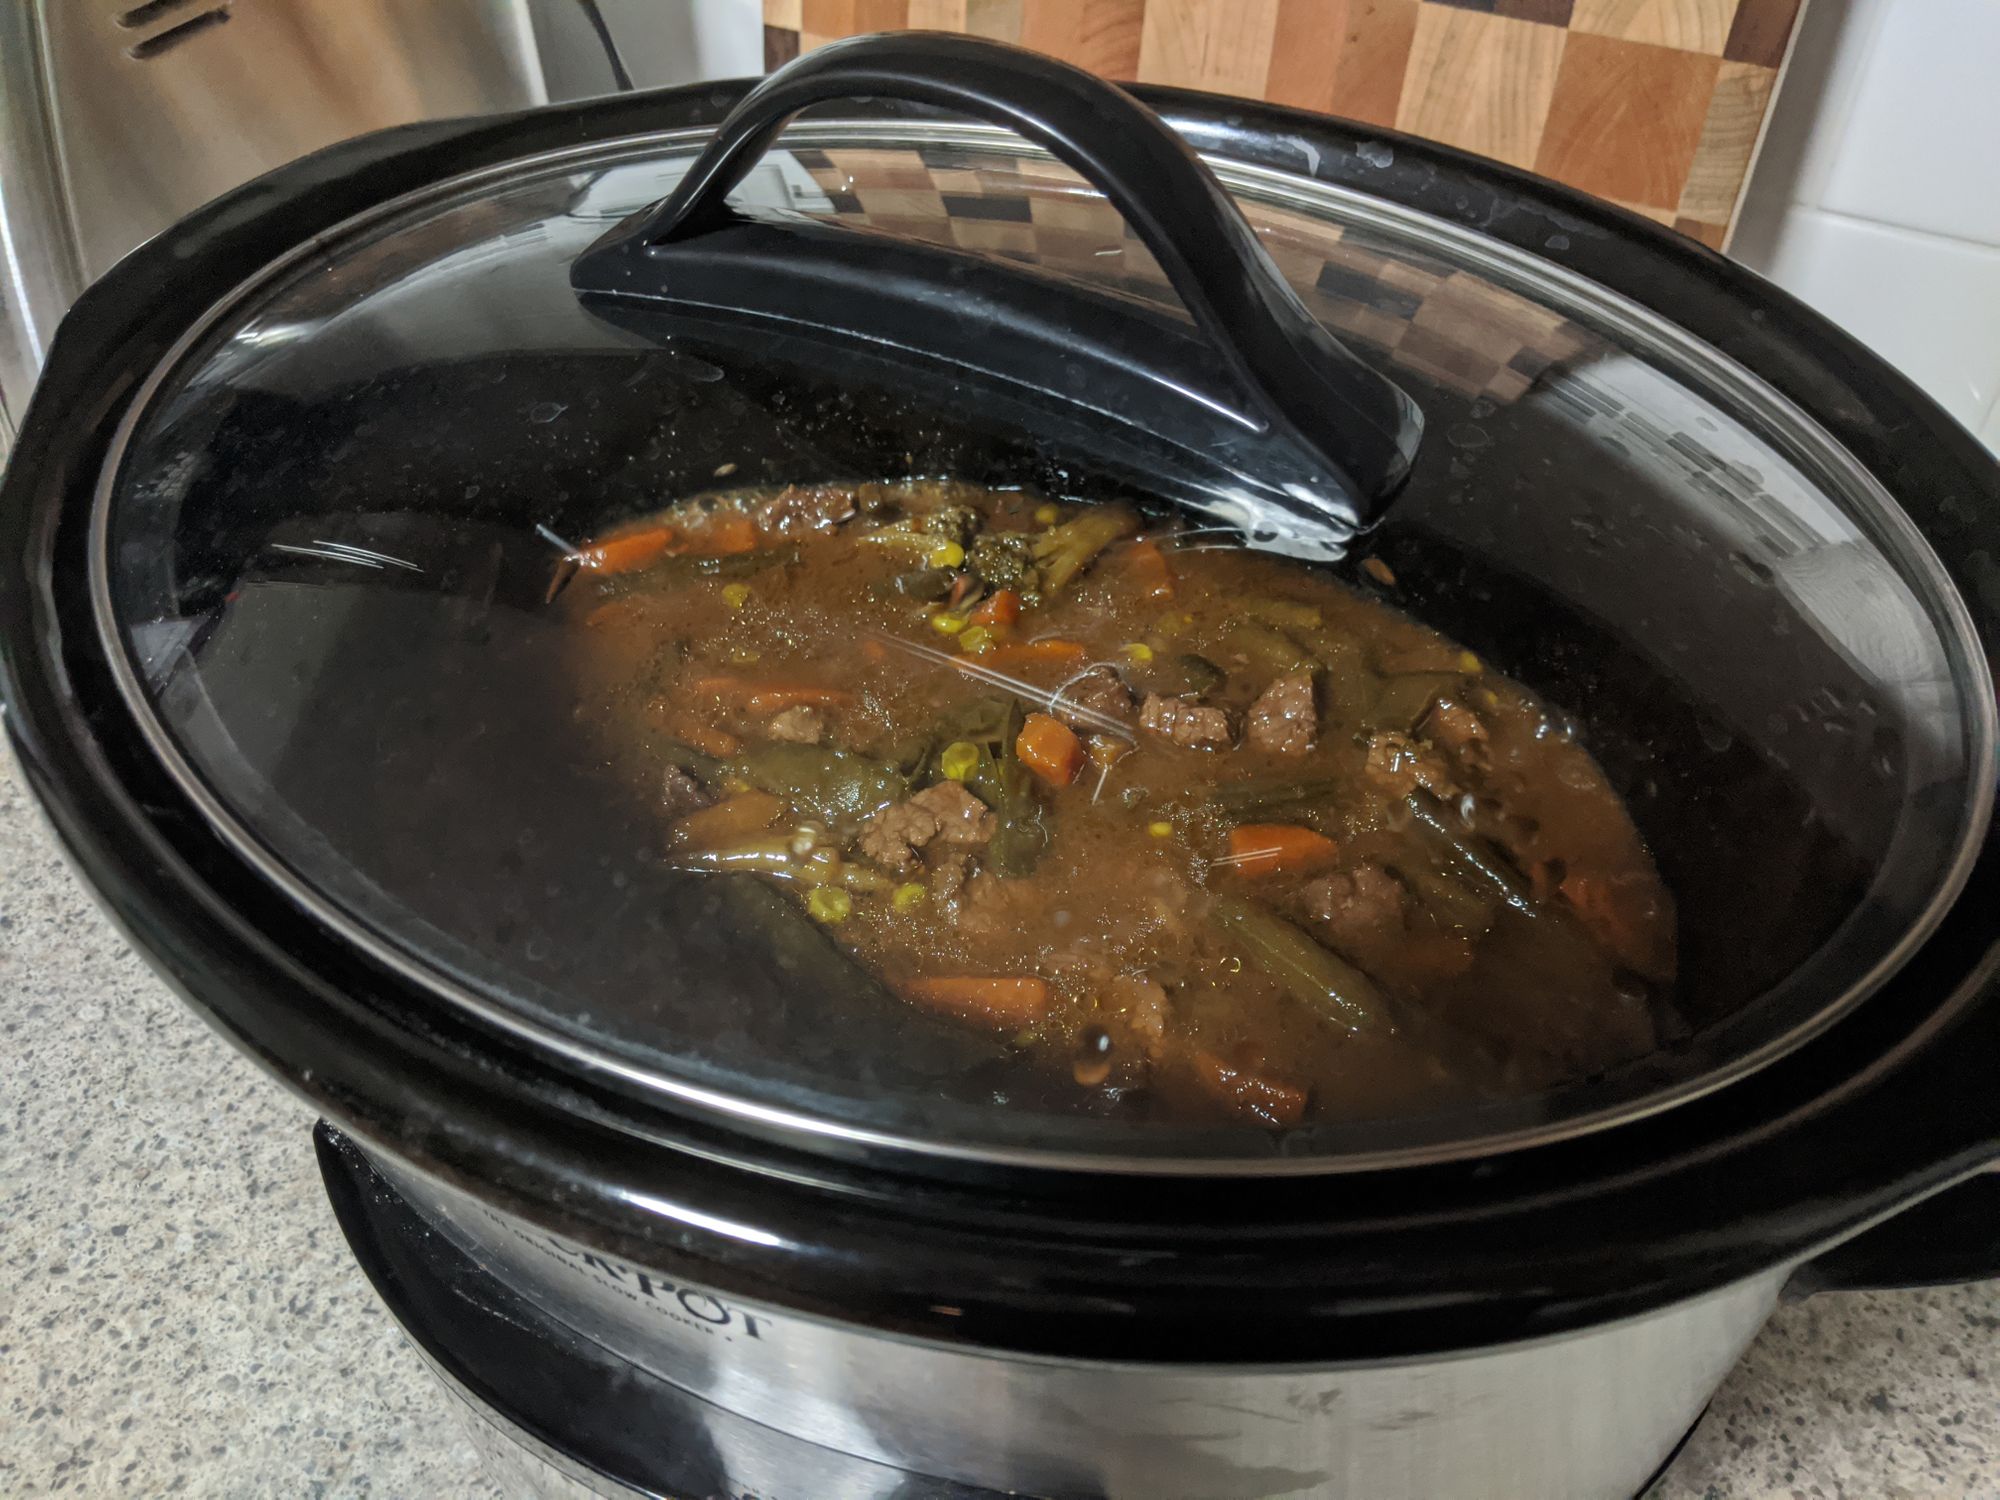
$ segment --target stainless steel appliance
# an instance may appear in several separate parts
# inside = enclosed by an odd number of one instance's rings
[[[423,119],[517,109],[545,101],[543,74],[526,0],[85,0],[74,3],[22,0],[0,10],[0,248],[0,454],[21,413],[59,317],[82,289],[134,246],[216,195],[307,153],[364,132]]]
[[[69,314],[0,493],[0,680],[23,773],[88,882],[186,997],[326,1114],[323,1165],[357,1251],[432,1360],[494,1415],[606,1491],[834,1495],[1623,1500],[1657,1467],[1780,1294],[1995,1272],[2000,845],[1994,822],[2000,465],[1904,379],[1758,278],[1614,208],[1437,146],[1251,104],[1150,91],[1173,136],[1102,85],[982,43],[902,37],[827,49],[758,93],[705,86],[350,141],[186,218],[111,270]],[[1680,903],[1683,1030],[1643,1059],[1524,1096],[1284,1129],[1134,1119],[928,1026],[755,881],[722,888],[663,868],[581,724],[550,582],[579,539],[713,485],[948,473],[1103,497],[1260,498],[1188,411],[1339,467],[1404,604],[1574,715],[1644,831]],[[1273,370],[1319,380],[1351,354],[1354,393],[1407,392],[1430,434],[1391,505],[1414,423],[1393,399],[1352,445]]]

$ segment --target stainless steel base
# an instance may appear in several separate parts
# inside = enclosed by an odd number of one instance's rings
[[[1087,1500],[1258,1500],[1278,1494],[1308,1500],[1627,1500],[1651,1482],[1774,1303],[1785,1269],[1654,1314],[1556,1339],[1424,1360],[1317,1369],[1212,1369],[1031,1360],[899,1340],[741,1302],[560,1240],[402,1168],[337,1144],[323,1148],[412,1213],[426,1242],[453,1249],[514,1307],[513,1322],[537,1329],[541,1344],[528,1354],[462,1352],[447,1363],[486,1409],[542,1416],[545,1445],[570,1457],[622,1439],[603,1411],[565,1410],[561,1398],[476,1390],[479,1375],[563,1350],[596,1360],[626,1389],[641,1382],[681,1425],[672,1443],[626,1454],[626,1471],[659,1485],[670,1463],[757,1496],[964,1497],[1009,1493]],[[425,1331],[377,1275],[377,1285],[421,1344]],[[461,1316],[463,1296],[446,1301],[440,1315]]]
[[[436,1379],[456,1396],[458,1416],[485,1468],[506,1495],[529,1500],[650,1496],[685,1500],[998,1500],[999,1494],[837,1453],[731,1413],[637,1368],[544,1315],[442,1237],[359,1155],[322,1126],[319,1152],[330,1198],[356,1256]],[[1057,1492],[1066,1500],[1134,1493],[1089,1482]],[[1499,1480],[1485,1493],[1496,1500],[1532,1494]],[[1277,1475],[1266,1495],[1305,1494]],[[1192,1496],[1210,1491],[1184,1488],[1165,1493]]]

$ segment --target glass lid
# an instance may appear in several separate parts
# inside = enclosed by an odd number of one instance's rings
[[[683,178],[705,131],[584,147],[400,200],[260,272],[187,338],[134,406],[99,495],[99,621],[147,733],[216,827],[299,903],[418,982],[571,1066],[758,1129],[978,1156],[1145,1168],[1319,1169],[1545,1138],[1662,1105],[1737,1077],[1830,1022],[1890,975],[1956,890],[1988,793],[1992,701],[1962,608],[1922,539],[1865,470],[1773,391],[1635,304],[1479,235],[1307,178],[1212,161],[1268,256],[1320,327],[1413,399],[1425,428],[1408,486],[1340,558],[1303,559],[1212,499],[1216,483],[1168,442],[1141,460],[1056,340],[1039,392],[904,360],[894,339],[844,353],[781,328],[621,310],[572,289],[577,257]],[[789,128],[733,196],[748,218],[1025,278],[1081,331],[1108,308],[1180,339],[1195,334],[1168,275],[1103,192],[1004,129],[831,117]],[[954,337],[950,298],[927,304],[939,348]]]

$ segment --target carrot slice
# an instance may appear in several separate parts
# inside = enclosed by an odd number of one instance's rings
[[[1234,1113],[1269,1125],[1286,1126],[1296,1124],[1303,1116],[1307,1102],[1307,1091],[1266,1074],[1231,1064],[1213,1053],[1201,1051],[1192,1056],[1195,1072],[1204,1089]]]
[[[1031,713],[1026,718],[1016,743],[1017,756],[1038,776],[1053,786],[1067,786],[1075,779],[1086,759],[1086,750],[1079,737],[1057,718],[1044,713]]]
[[[980,603],[969,617],[973,623],[990,627],[1006,627],[1014,625],[1020,617],[1022,602],[1019,592],[1003,588],[996,591]]]
[[[716,518],[708,525],[689,535],[685,550],[691,554],[705,556],[736,555],[757,550],[762,539],[756,523],[746,516],[725,515]]]
[[[672,526],[656,525],[611,536],[584,548],[577,555],[578,565],[585,569],[606,574],[619,574],[644,570],[666,556],[675,548],[680,534]]]
[[[772,794],[754,791],[743,793],[708,807],[687,814],[672,825],[672,843],[679,849],[706,849],[727,848],[769,828],[777,819],[783,807],[781,800]]]
[[[968,1019],[986,1021],[996,1026],[1019,1027],[1039,1021],[1046,1012],[1049,995],[1048,982],[1033,976],[944,976],[916,978],[900,986],[902,994],[912,1001]]]
[[[974,659],[963,659],[956,663],[962,667],[973,664],[999,671],[1008,672],[1039,666],[1077,667],[1088,658],[1088,650],[1082,643],[1057,639],[1044,639],[1035,641],[1006,644],[985,652]]]
[[[683,719],[674,726],[678,738],[687,745],[708,755],[720,758],[732,757],[741,747],[741,739],[725,731],[696,721]]]
[[[1241,874],[1254,875],[1307,873],[1330,866],[1338,856],[1338,845],[1332,840],[1308,828],[1279,824],[1242,824],[1230,830],[1228,863]]]
[[[1165,602],[1175,597],[1175,581],[1171,567],[1163,551],[1156,542],[1143,538],[1124,548],[1123,557],[1129,574],[1144,597]]]
[[[1571,873],[1557,887],[1591,936],[1615,957],[1642,974],[1657,975],[1664,965],[1657,907],[1647,883]]]
[[[691,686],[697,694],[717,697],[759,715],[773,713],[792,706],[841,707],[853,704],[854,695],[848,691],[805,684],[758,682],[728,676],[710,676],[697,679]]]

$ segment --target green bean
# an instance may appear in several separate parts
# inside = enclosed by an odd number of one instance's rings
[[[1302,778],[1283,776],[1266,776],[1226,782],[1213,787],[1208,798],[1211,804],[1240,821],[1284,807],[1321,804],[1336,799],[1352,786],[1351,780],[1334,777]]]
[[[1255,903],[1233,895],[1216,896],[1211,911],[1217,924],[1239,944],[1250,961],[1323,1019],[1352,1031],[1373,1030],[1391,1024],[1388,1000],[1365,974],[1287,921]]]
[[[1207,658],[1193,653],[1180,653],[1159,658],[1132,673],[1134,680],[1146,691],[1169,695],[1203,697],[1226,681],[1226,672]]]
[[[761,789],[778,795],[799,810],[829,824],[850,824],[909,793],[908,780],[882,765],[859,754],[819,746],[775,741],[747,745],[726,768]]]
[[[1252,668],[1274,676],[1310,670],[1319,665],[1314,656],[1284,632],[1274,627],[1254,622],[1235,625],[1223,638],[1222,645],[1227,651],[1242,656]]]
[[[1458,688],[1462,679],[1455,673],[1416,672],[1384,677],[1375,688],[1368,714],[1370,721],[1379,726],[1407,732],[1413,729],[1437,698]]]
[[[1479,847],[1484,842],[1471,840],[1453,828],[1451,815],[1439,801],[1427,791],[1418,790],[1405,800],[1414,817],[1414,826],[1448,867],[1528,916],[1537,916],[1541,910],[1526,879],[1508,865],[1498,852]]]
[[[659,752],[664,760],[712,787],[728,770],[723,761],[676,740],[668,740],[660,743]]]
[[[1457,871],[1397,865],[1397,871],[1429,910],[1446,926],[1462,931],[1483,932],[1490,927],[1494,916],[1495,897],[1483,881],[1476,887]]]

